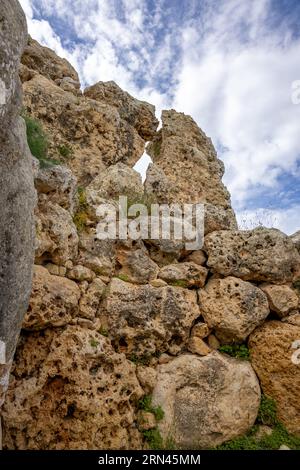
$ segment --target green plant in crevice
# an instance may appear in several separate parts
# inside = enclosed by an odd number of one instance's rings
[[[99,330],[98,329],[99,334],[101,334],[103,336],[108,337],[108,330],[105,328],[101,326]]]
[[[276,402],[272,399],[271,398],[266,396],[267,395],[262,395],[259,409],[256,422],[259,424],[270,426],[274,426],[278,423],[276,407]]]
[[[129,279],[130,278],[126,275],[121,273],[117,275],[116,274],[116,278],[121,280],[125,282],[130,282]]]
[[[53,166],[59,164],[59,162],[55,160],[48,158],[48,151],[49,145],[47,136],[43,129],[42,124],[36,119],[28,115],[26,111],[23,110],[21,114],[24,120],[26,125],[27,141],[32,155],[39,160],[41,168],[45,168]]]
[[[181,279],[183,280],[179,280],[171,281],[170,284],[171,285],[174,287],[178,287],[187,288],[189,284],[188,285],[188,281]]]
[[[219,349],[220,353],[225,353],[233,357],[241,359],[248,360],[250,359],[250,352],[248,348],[245,344],[234,344],[230,345],[222,345]]]
[[[99,344],[99,342],[94,339],[93,337],[90,341],[90,344],[93,348],[97,348]]]
[[[155,429],[146,430],[142,432],[143,435],[151,450],[163,450],[164,448],[164,444],[163,439],[158,428],[153,428]]]
[[[138,408],[141,410],[154,414],[156,421],[161,421],[164,417],[164,412],[161,406],[155,407],[152,404],[152,399],[151,395],[146,395],[138,401]]]
[[[67,160],[72,158],[74,156],[74,152],[72,147],[68,144],[64,144],[59,146],[58,147],[58,151],[61,157],[62,157]]]
[[[171,445],[171,441],[164,443],[163,439],[157,426],[155,428],[148,430],[141,431],[150,448],[154,450],[158,450],[167,449],[166,445]],[[157,423],[164,418],[164,412],[160,405],[156,407],[152,405],[152,399],[151,395],[146,395],[140,399],[138,403],[138,409],[147,412],[152,413],[155,417]]]

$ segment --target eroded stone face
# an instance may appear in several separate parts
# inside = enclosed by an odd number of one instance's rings
[[[96,192],[97,196],[106,200],[114,199],[118,200],[119,196],[127,196],[129,205],[136,203],[143,203],[143,192],[144,192],[141,175],[133,169],[122,163],[120,163],[111,166],[94,179],[88,188],[88,191],[92,191]]]
[[[265,283],[260,286],[263,291],[267,296],[269,303],[271,311],[276,313],[280,319],[286,316],[290,313],[297,310],[299,303],[299,299],[297,294],[295,290],[290,287],[286,285],[276,285]]]
[[[260,401],[260,390],[258,381],[250,364],[246,361],[242,361],[222,355],[217,352],[212,352],[204,357],[187,354],[182,355],[167,364],[159,366],[156,386],[153,393],[153,402],[156,406],[160,405],[165,413],[164,419],[159,423],[159,428],[165,441],[169,438],[173,439],[179,448],[188,449],[211,448],[245,433],[253,424],[256,418]]]
[[[142,392],[135,374],[135,367],[121,354],[115,353],[111,347],[108,340],[96,332],[77,326],[69,326],[64,329],[47,329],[43,334],[35,333],[23,335],[17,351],[10,387],[3,412],[4,422],[4,448],[42,450],[87,449],[132,449],[141,448],[141,436],[134,426],[134,404],[140,397]]]
[[[71,153],[71,157],[68,161],[68,165],[71,169],[81,185],[86,186],[98,175],[109,166],[121,162],[133,166],[144,153],[145,142],[134,127],[121,117],[117,109],[104,102],[99,102],[82,96],[78,96],[66,91],[51,80],[38,73],[23,83],[24,97],[24,106],[33,118],[37,118],[41,123],[48,137],[49,144],[48,157],[66,163],[60,153],[60,147],[69,146]]]
[[[146,141],[150,140],[154,136],[159,123],[155,116],[155,107],[148,103],[136,99],[123,90],[113,81],[107,82],[100,82],[86,89],[84,93],[87,97],[114,107],[117,109],[122,119],[126,120],[129,124],[135,128],[140,136]]]
[[[0,217],[0,336],[5,351],[0,372],[0,406],[2,405],[8,373],[20,330],[21,323],[27,308],[30,294],[32,273],[34,242],[34,219],[33,212],[36,200],[36,196],[34,188],[30,153],[27,145],[24,121],[19,117],[22,97],[20,82],[18,76],[18,69],[21,55],[26,42],[27,32],[25,16],[17,0],[3,0],[0,4],[0,39],[1,49],[0,72]]]
[[[244,280],[255,281],[267,281],[275,283],[280,283],[291,282],[295,271],[300,261],[299,254],[290,238],[278,230],[274,229],[260,228],[247,231],[217,231],[212,233],[205,237],[205,250],[208,256],[207,264],[214,272],[219,273],[225,276],[233,276],[238,277]]]
[[[187,341],[190,329],[194,321],[200,314],[197,302],[196,292],[178,287],[166,287],[156,288],[149,285],[141,286],[134,285],[113,277],[105,303],[105,315],[108,326],[109,335],[117,346],[129,355],[148,356],[171,349],[179,352]]]
[[[52,262],[55,264],[64,266],[68,260],[72,260],[77,257],[79,238],[73,220],[70,214],[67,210],[55,203],[51,203],[45,195],[40,195],[38,207],[36,213],[36,261],[39,265],[42,262]]]
[[[266,323],[252,333],[250,337],[249,344],[251,355],[251,362],[259,378],[264,394],[275,400],[279,419],[283,422],[287,429],[292,433],[300,434],[300,405],[299,401],[300,391],[300,349],[299,345],[300,335],[300,325],[277,321],[271,321]]]
[[[199,290],[199,301],[200,309],[205,321],[210,328],[215,330],[218,339],[224,343],[228,343],[244,341],[255,328],[264,322],[270,311],[268,301],[266,295],[258,288],[250,283],[234,277],[228,277],[224,279],[213,279],[208,282],[204,289]]]
[[[54,165],[47,168],[40,168],[35,177],[35,186],[39,194],[46,194],[48,200],[59,205],[73,214],[76,204],[76,197],[77,181],[69,168],[58,165]]]
[[[224,172],[224,167],[221,161],[217,159],[216,152],[211,141],[199,128],[191,117],[172,110],[162,112],[162,128],[152,142],[146,149],[156,166],[162,170],[170,182],[172,189],[172,202],[181,203],[194,203],[205,202],[228,209],[230,208],[230,195],[221,180]]]
[[[172,285],[177,285],[183,287],[203,287],[205,283],[208,272],[208,270],[204,267],[192,262],[184,262],[175,264],[168,265],[160,269],[158,276],[160,278]]]
[[[22,64],[33,73],[40,74],[51,80],[62,80],[65,78],[72,79],[75,90],[80,88],[79,78],[77,72],[67,60],[59,57],[50,49],[41,45],[29,36],[22,58]]]
[[[136,249],[132,247],[128,250],[122,249],[118,250],[116,257],[117,263],[120,265],[120,269],[118,271],[118,276],[130,282],[138,284],[146,284],[156,279],[159,269],[156,263],[152,261],[146,249],[143,247]]]
[[[43,266],[35,266],[32,291],[28,311],[24,319],[23,328],[29,330],[37,330],[44,329],[48,327],[56,327],[65,325],[71,322],[72,319],[78,315],[78,304],[80,297],[80,291],[76,283],[66,278],[52,275]]]

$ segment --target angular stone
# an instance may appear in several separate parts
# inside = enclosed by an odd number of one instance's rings
[[[288,323],[292,325],[299,326],[300,328],[300,313],[296,312],[283,318],[282,321]]]
[[[142,445],[141,436],[134,427],[134,404],[143,395],[135,374],[135,366],[127,360],[124,355],[115,353],[108,340],[97,332],[76,326],[68,326],[63,329],[47,329],[42,337],[38,332],[23,336],[17,351],[10,387],[3,412],[4,438],[4,448],[25,450],[63,450],[140,449]]]
[[[219,340],[223,343],[227,343],[244,341],[255,328],[263,323],[269,313],[269,307],[266,295],[258,288],[252,284],[234,277],[229,277],[224,279],[216,279],[210,280],[204,289],[199,290],[199,304],[202,315],[209,328],[214,329]]]
[[[56,276],[65,277],[66,273],[66,269],[64,266],[60,266],[50,263],[49,263],[45,265],[45,267],[48,271],[51,274]]]
[[[53,203],[56,203],[73,214],[76,201],[76,191],[77,181],[76,179],[68,168],[58,165],[45,168],[40,168],[35,179],[35,185],[39,193],[47,194],[48,199]]]
[[[132,167],[137,162],[144,152],[145,142],[134,128],[126,121],[121,118],[117,108],[67,91],[53,81],[40,74],[36,74],[23,83],[24,99],[24,108],[31,117],[38,120],[42,125],[49,144],[48,153],[48,158],[61,161],[65,166],[66,162],[78,180],[78,184],[82,187],[89,185],[94,178],[99,175],[109,166],[121,162],[125,163]],[[71,158],[67,159],[59,153],[62,147],[70,148]]]
[[[183,263],[174,264],[166,266],[160,269],[158,276],[160,278],[172,285],[177,285],[181,287],[204,287],[206,279],[208,273],[207,269],[192,262],[181,262]]]
[[[214,334],[210,334],[207,339],[209,347],[214,350],[218,350],[219,349],[221,345],[219,341]]]
[[[105,103],[116,108],[118,111],[121,117],[137,130],[138,134],[146,141],[150,140],[154,135],[159,123],[155,116],[155,107],[145,102],[137,100],[128,93],[124,91],[113,81],[107,82],[99,82],[89,88],[85,89],[84,93],[86,97],[93,99],[101,103]]]
[[[145,184],[144,182],[145,193],[148,198],[160,204],[167,204],[171,200],[172,188],[171,183],[161,168],[154,164],[150,164],[147,170]]]
[[[209,346],[200,338],[196,336],[194,336],[190,338],[188,345],[188,350],[193,354],[199,355],[201,356],[205,356],[211,352],[211,350]]]
[[[92,281],[96,276],[96,274],[90,269],[84,266],[80,265],[76,265],[71,268],[67,273],[67,277],[73,280],[80,281]]]
[[[269,303],[271,311],[275,312],[281,318],[286,316],[292,311],[297,310],[299,303],[299,299],[297,294],[293,289],[286,285],[262,284],[260,287],[267,296]]]
[[[146,394],[151,394],[155,386],[156,382],[157,374],[156,369],[150,367],[138,365],[136,373],[137,373],[137,377],[142,387]]]
[[[194,336],[201,338],[200,339],[206,338],[210,333],[210,330],[207,324],[205,323],[198,323],[192,328],[191,334],[192,338]]]
[[[75,259],[78,253],[78,244],[79,240],[76,228],[69,212],[57,204],[50,202],[45,195],[40,195],[36,221],[37,227],[36,254],[36,260],[37,264],[48,261],[59,265],[64,266],[67,261]]]
[[[260,389],[258,381],[250,363],[221,355],[217,352],[213,352],[204,357],[195,356],[190,354],[184,354],[165,365],[159,366],[158,371],[157,383],[153,393],[153,405],[162,407],[164,414],[164,418],[159,424],[159,429],[164,440],[172,439],[175,443],[176,448],[193,449],[209,448],[214,447],[226,441],[245,434],[251,427],[255,421],[260,403]]]
[[[243,231],[217,231],[212,233],[205,237],[205,250],[208,256],[207,264],[212,270],[225,276],[235,276],[244,280],[259,281],[267,281],[275,283],[282,283],[292,281],[294,273],[300,262],[300,257],[296,248],[290,238],[278,230],[259,227],[253,230]]]
[[[164,173],[169,180],[173,189],[172,202],[182,203],[208,203],[222,207],[226,209],[230,209],[230,195],[221,180],[224,172],[224,167],[222,162],[218,159],[214,148],[211,141],[197,125],[191,117],[177,112],[173,110],[162,111],[162,127],[148,147],[147,150],[153,161]]]
[[[122,163],[117,163],[116,165],[112,165],[106,170],[102,172],[99,176],[95,178],[89,186],[87,191],[95,191],[98,197],[102,197],[104,199],[118,199],[119,196],[127,196],[129,205],[136,203],[143,203],[143,188],[141,175],[137,171]]]
[[[299,401],[300,391],[300,376],[299,372],[300,360],[300,326],[278,321],[271,321],[266,323],[252,333],[250,337],[249,344],[251,355],[251,362],[259,378],[263,392],[267,396],[275,400],[277,407],[277,415],[291,433],[300,434],[300,405]]]
[[[79,77],[76,71],[67,60],[59,57],[50,49],[41,45],[29,36],[27,45],[25,48],[22,58],[22,64],[30,70],[42,75],[49,79],[54,80],[68,78],[73,79],[74,87],[80,89]]]
[[[129,282],[140,284],[146,284],[156,279],[159,269],[159,268],[155,262],[151,260],[146,249],[144,248],[138,248],[140,249],[124,250],[119,250],[116,258],[121,267],[117,274],[120,278]]]
[[[129,355],[144,356],[150,356],[157,352],[164,352],[176,345],[180,351],[188,339],[190,329],[194,321],[200,314],[197,302],[196,292],[178,287],[169,287],[156,288],[149,285],[138,286],[113,278],[105,300],[105,310],[101,316],[105,316],[105,321],[108,325],[109,334],[115,345],[121,347],[122,351]]]
[[[215,231],[224,230],[237,230],[238,227],[235,215],[232,209],[229,208],[225,209],[221,206],[217,206],[212,204],[206,203],[204,206],[204,231],[205,235]]]

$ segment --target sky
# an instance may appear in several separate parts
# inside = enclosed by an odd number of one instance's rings
[[[224,181],[232,195],[232,202],[241,227],[246,229],[261,224],[278,228],[290,235],[300,228],[300,0],[19,0],[27,16],[29,32],[36,39],[70,61],[79,73],[83,87],[102,81],[113,80],[134,96],[154,104],[159,118],[162,109],[174,109],[191,115],[212,140],[226,168]],[[143,173],[150,159],[143,157],[137,168]]]

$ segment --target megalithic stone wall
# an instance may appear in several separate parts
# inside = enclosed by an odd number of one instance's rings
[[[27,37],[27,30],[25,17],[17,0],[1,0],[0,5],[0,408],[3,403],[6,390],[8,385],[9,373],[23,318],[27,308],[31,288],[34,242],[34,217],[35,193],[33,181],[31,157],[26,138],[25,124],[20,116],[22,97],[22,92],[18,72],[20,59]]]
[[[154,107],[131,96],[112,82],[100,82],[82,92],[77,73],[67,61],[30,38],[23,55],[20,71],[24,94],[23,105],[29,117],[42,127],[48,141],[48,149],[40,163],[33,158],[37,193],[35,263],[32,293],[14,358],[2,413],[3,449],[34,450],[106,449],[212,448],[253,431],[266,432],[265,420],[258,411],[262,394],[276,401],[279,421],[292,433],[300,435],[300,347],[300,274],[299,233],[290,238],[278,230],[260,227],[245,232],[238,229],[229,194],[222,181],[224,168],[210,140],[192,118],[174,110],[163,111],[161,128],[158,133]],[[25,150],[19,148],[24,136],[16,137],[18,103],[5,107],[1,157],[7,168],[1,175],[1,244],[1,263],[9,256],[9,263],[0,277],[2,339],[6,342],[11,359],[30,283],[31,219],[28,213],[35,196],[29,190],[31,176]],[[115,207],[119,196],[128,196],[129,205],[141,201],[148,207],[152,203],[203,203],[205,207],[205,236],[202,250],[188,250],[182,240],[142,237],[138,240],[101,240],[97,238],[98,206]],[[9,26],[1,37],[11,45],[7,56],[15,57],[14,70],[19,50],[13,30],[22,31],[23,20],[16,10]],[[143,154],[146,144],[153,161],[148,170],[145,183],[132,167]],[[15,3],[1,2],[0,18],[5,18]],[[288,445],[284,432],[282,444]]]

